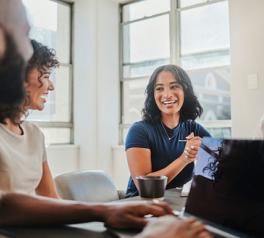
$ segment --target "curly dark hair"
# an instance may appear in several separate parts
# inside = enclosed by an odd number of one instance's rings
[[[40,72],[40,76],[39,79],[40,79],[42,75],[46,72],[47,69],[51,69],[55,68],[59,66],[59,62],[56,57],[56,53],[54,49],[49,48],[46,46],[37,41],[32,39],[31,42],[33,49],[33,54],[27,65],[26,72],[27,77],[28,75],[32,69],[36,69]]]
[[[184,93],[184,102],[182,107],[180,111],[180,121],[195,120],[199,116],[201,116],[203,109],[194,93],[191,81],[189,77],[185,71],[180,67],[175,65],[169,64],[171,65],[164,65],[157,68],[153,73],[150,78],[147,86],[145,91],[146,97],[143,110],[142,109],[143,120],[152,123],[159,121],[161,118],[161,113],[155,102],[154,93],[155,86],[157,79],[158,75],[163,71],[172,73],[178,83],[183,87]]]
[[[17,47],[11,35],[6,31],[4,27],[0,25],[0,29],[3,33],[6,47],[3,57],[0,60],[0,78],[1,82],[0,93],[0,123],[5,124],[5,119],[9,118],[13,123],[18,123],[18,119],[21,112],[20,106],[23,102],[25,98],[25,90],[24,86],[25,74],[25,69],[26,63],[21,55],[18,51]]]
[[[21,123],[21,117],[23,114],[26,115],[26,110],[24,106],[30,103],[29,99],[25,95],[25,91],[24,82],[27,81],[27,77],[31,70],[36,68],[40,73],[39,80],[42,86],[40,78],[48,69],[52,69],[59,66],[59,62],[56,57],[55,50],[47,47],[40,43],[35,40],[30,40],[33,48],[33,54],[27,65],[23,60],[23,59],[17,51],[15,44],[12,38],[6,33],[6,39],[7,45],[6,54],[1,62],[0,73],[1,79],[2,81],[2,73],[6,82],[4,87],[0,87],[1,102],[0,103],[0,122],[4,123],[5,119],[9,118],[13,123],[17,124]]]

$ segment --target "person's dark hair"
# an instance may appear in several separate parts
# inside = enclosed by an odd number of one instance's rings
[[[24,101],[25,97],[24,78],[25,80],[25,69],[26,63],[21,55],[18,51],[17,47],[11,35],[6,31],[4,27],[0,25],[0,29],[4,33],[4,37],[6,48],[4,54],[0,60],[0,78],[1,82],[0,91],[0,123],[5,123],[5,119],[8,118],[15,123],[18,123],[17,119],[21,112],[20,107],[21,103]]]
[[[30,103],[28,98],[25,96],[25,92],[24,81],[27,81],[27,77],[31,70],[35,68],[40,72],[39,80],[42,85],[42,83],[40,79],[43,73],[44,74],[48,68],[48,70],[59,66],[59,63],[55,55],[55,50],[49,48],[34,40],[30,40],[33,48],[33,54],[27,65],[26,64],[23,59],[18,52],[15,44],[12,37],[5,33],[7,46],[6,47],[6,52],[3,58],[0,62],[0,77],[3,85],[0,89],[0,95],[1,99],[0,106],[0,122],[4,123],[5,119],[9,118],[13,123],[18,124],[21,122],[21,116],[26,114],[25,108],[21,105],[26,105]]]
[[[48,47],[35,40],[31,40],[31,42],[33,49],[33,54],[27,65],[26,72],[27,77],[28,75],[31,70],[36,68],[40,73],[40,77],[39,78],[44,74],[47,69],[52,69],[59,66],[59,61],[57,60],[55,50]]]
[[[143,110],[142,109],[143,120],[151,123],[159,121],[161,118],[161,113],[155,102],[154,93],[156,83],[158,75],[163,71],[172,73],[178,83],[183,87],[184,93],[184,102],[182,107],[180,111],[180,121],[194,120],[203,113],[203,109],[194,93],[191,81],[189,77],[185,71],[181,67],[174,65],[165,65],[159,67],[155,70],[151,76],[145,91],[146,97]]]

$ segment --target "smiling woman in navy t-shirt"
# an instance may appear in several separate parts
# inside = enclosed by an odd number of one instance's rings
[[[168,177],[168,181],[167,188],[174,188],[182,185],[191,179],[194,165],[194,161],[201,143],[201,137],[210,136],[207,130],[194,121],[197,117],[201,115],[203,110],[194,93],[191,81],[185,71],[181,68],[175,65],[166,65],[160,67],[155,70],[150,79],[146,89],[146,98],[143,113],[143,120],[133,124],[128,133],[125,146],[127,159],[131,175],[128,185],[127,192],[127,196],[134,196],[138,195],[136,177],[141,175],[152,176],[159,176],[164,175]],[[181,140],[187,140],[186,142]]]

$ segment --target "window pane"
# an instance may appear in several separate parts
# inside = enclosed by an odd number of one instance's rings
[[[126,139],[129,129],[130,128],[126,128],[122,129],[122,139],[123,145],[125,143]]]
[[[145,89],[148,82],[148,78],[144,80],[129,80],[124,82],[123,87],[124,96],[123,107],[124,112],[123,123],[126,124],[132,123],[141,119],[141,112],[143,108],[144,104],[145,96]]]
[[[148,1],[143,1],[130,4],[124,6],[122,10],[123,10],[123,22],[135,20],[141,18],[150,16],[161,13],[166,12],[170,10],[170,0],[146,0]]]
[[[181,54],[183,55],[187,54],[214,50],[225,49],[229,48],[229,29],[228,6],[228,2],[226,1],[205,6],[183,11],[181,13]]]
[[[37,40],[50,47],[55,49],[59,60],[62,63],[70,63],[70,6],[65,4],[60,4],[56,2],[48,0],[23,0],[24,3],[27,9],[28,16],[32,26],[30,33],[30,37]]]
[[[123,27],[123,50],[124,56],[123,61],[126,63],[131,63],[156,59],[170,58],[169,28],[169,15],[164,15],[162,16],[129,24]]]
[[[139,64],[127,65],[123,67],[123,77],[126,78],[138,77],[147,76],[151,75],[155,69],[159,66],[166,64],[168,64],[170,60],[168,59],[164,59],[162,60],[155,60],[142,63]]]
[[[55,90],[50,92],[48,97],[47,102],[43,111],[39,111],[35,110],[30,112],[28,119],[36,121],[53,121],[70,122],[71,116],[70,118],[71,98],[71,87],[70,83],[71,83],[70,77],[71,73],[69,67],[65,67],[61,66],[51,75],[51,80],[54,82]]]
[[[180,6],[181,8],[190,6],[201,3],[204,3],[208,0],[180,0]]]
[[[191,69],[208,68],[222,66],[226,65],[230,65],[230,55],[229,50],[226,50],[222,51],[218,51],[202,54],[190,55],[181,57],[181,66],[186,70]]]
[[[45,135],[45,143],[48,144],[66,144],[71,143],[71,129],[69,128],[41,128],[42,131]]]
[[[231,138],[231,128],[207,128],[207,129],[212,136],[216,138],[227,138],[225,139]]]
[[[220,67],[218,68],[205,69],[188,71],[188,75],[189,75],[192,81],[196,95],[197,95],[202,106],[204,111],[200,119],[205,121],[216,120],[231,120],[230,84],[230,67]]]

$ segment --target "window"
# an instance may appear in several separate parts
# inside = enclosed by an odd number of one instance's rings
[[[195,91],[204,110],[202,117],[200,119],[202,122],[210,131],[214,136],[223,137],[230,137],[231,133],[230,125],[231,117],[230,92],[230,79],[229,28],[228,5],[228,1],[194,1],[180,0],[180,6],[177,10],[179,17],[176,30],[180,35],[179,60],[181,65],[188,73],[192,81]]]
[[[71,48],[71,5],[62,1],[42,0],[23,0],[25,5],[31,26],[30,37],[56,50],[56,54],[60,62],[60,67],[54,71],[51,78],[55,86],[55,91],[49,93],[49,97],[43,111],[31,111],[27,119],[33,121],[41,127],[45,135],[47,144],[67,143],[71,143],[72,127],[73,123],[72,118],[72,71]]]
[[[120,26],[122,47],[121,70],[121,120],[120,131],[121,129],[121,144],[126,136],[128,127],[134,122],[141,119],[141,112],[145,98],[144,91],[150,75],[157,66],[164,64],[171,63],[175,63],[183,67],[188,73],[192,81],[197,96],[204,109],[204,113],[199,120],[215,137],[231,137],[230,77],[229,30],[228,0],[144,0],[121,5],[121,22]]]

